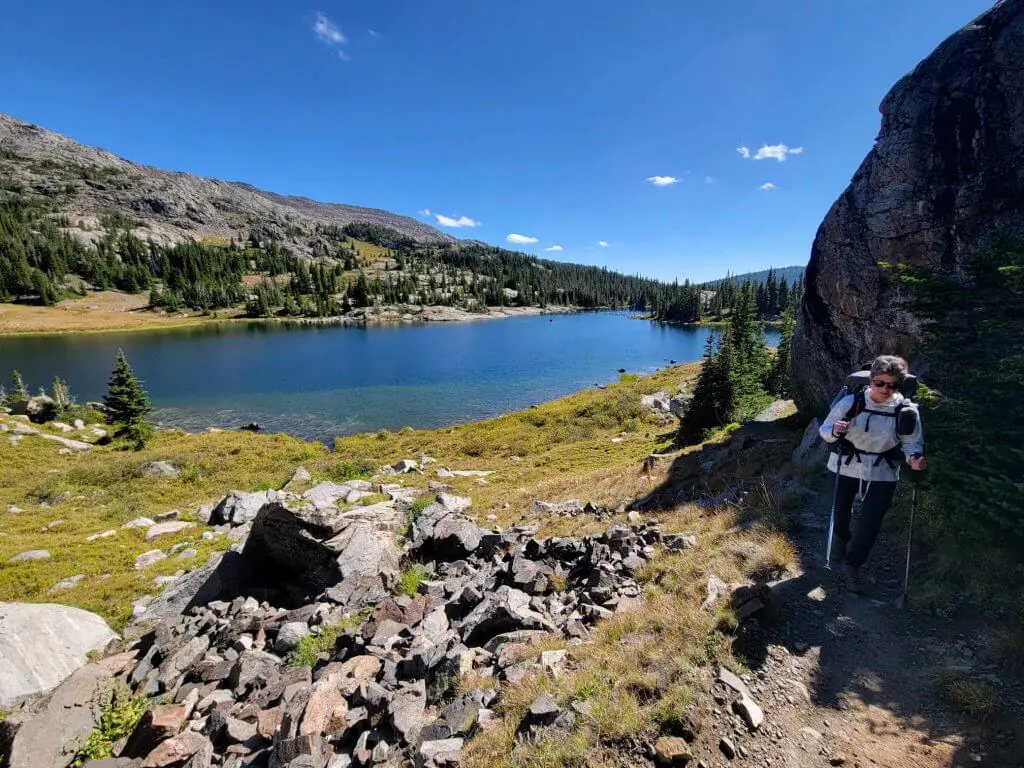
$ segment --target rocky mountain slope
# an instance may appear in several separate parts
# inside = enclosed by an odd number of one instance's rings
[[[128,161],[102,149],[87,146],[56,133],[0,113],[0,187],[43,194],[72,222],[71,231],[88,240],[89,230],[99,230],[99,218],[115,214],[134,220],[136,235],[165,244],[207,237],[231,237],[244,242],[252,233],[261,240],[277,240],[298,254],[308,253],[316,226],[341,226],[358,221],[383,225],[422,242],[449,242],[453,238],[417,220],[376,209],[322,202],[264,191],[247,184],[203,178],[186,173],[166,171]]]
[[[900,308],[900,297],[880,266],[881,262],[944,269],[958,268],[966,255],[1000,235],[1024,233],[1024,134],[1019,130],[1024,112],[1024,74],[1020,54],[1024,28],[1024,0],[1004,0],[950,37],[890,91],[881,104],[882,123],[876,144],[818,229],[805,279],[805,299],[793,346],[795,398],[802,409],[821,413],[838,382],[853,368],[883,351],[908,356],[913,368],[917,330],[914,317]]]

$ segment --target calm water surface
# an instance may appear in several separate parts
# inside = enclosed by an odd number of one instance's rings
[[[222,324],[164,331],[0,338],[0,373],[5,383],[14,367],[22,371],[33,391],[61,374],[81,401],[101,398],[118,349],[122,347],[151,394],[158,422],[197,430],[208,426],[235,427],[254,420],[271,432],[281,431],[331,443],[335,435],[407,426],[434,427],[492,417],[617,379],[617,369],[646,374],[672,361],[685,362],[700,359],[709,329],[667,326],[629,318],[624,313],[606,312],[571,315],[525,317],[448,325],[439,324],[365,328],[276,324]],[[777,333],[769,332],[769,343],[777,343]]]

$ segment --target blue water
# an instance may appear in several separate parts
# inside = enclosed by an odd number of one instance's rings
[[[101,399],[118,348],[123,349],[152,396],[157,422],[196,430],[212,426],[232,428],[255,420],[270,432],[285,432],[330,443],[336,435],[404,427],[436,427],[495,416],[618,379],[617,369],[646,374],[673,361],[686,362],[700,359],[709,329],[673,327],[635,319],[617,311],[571,315],[524,317],[457,324],[406,325],[391,327],[296,326],[285,324],[219,324],[160,331],[0,338],[0,375],[6,381],[12,368],[21,370],[33,391],[60,375],[67,379],[79,401]],[[769,343],[777,343],[777,333],[770,332]]]

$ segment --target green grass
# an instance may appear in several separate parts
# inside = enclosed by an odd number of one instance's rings
[[[100,760],[111,756],[114,743],[132,733],[151,703],[145,696],[129,697],[126,691],[121,690],[116,693],[112,705],[102,713],[99,724],[90,735],[74,760],[72,766],[80,766],[92,760]]]
[[[998,709],[998,698],[990,686],[983,682],[962,678],[948,678],[941,683],[941,693],[946,702],[962,713],[983,723],[992,717]]]
[[[293,650],[288,659],[288,665],[294,667],[306,666],[311,668],[316,664],[321,654],[333,654],[337,638],[345,629],[357,627],[367,618],[367,612],[363,611],[335,624],[324,627],[316,634],[311,634],[302,639],[297,647]]]
[[[639,405],[640,395],[677,386],[696,377],[696,365],[667,369],[645,378],[628,376],[604,390],[592,389],[498,418],[451,428],[372,433],[336,438],[334,449],[288,436],[232,431],[192,434],[177,430],[161,431],[145,449],[137,452],[97,445],[89,452],[61,455],[59,444],[28,435],[14,446],[3,432],[0,440],[0,601],[61,602],[99,613],[117,630],[129,621],[134,600],[157,591],[153,579],[203,564],[211,553],[227,547],[225,539],[201,540],[202,526],[147,543],[144,529],[120,530],[123,523],[178,508],[186,520],[202,505],[218,501],[227,491],[282,487],[301,464],[319,481],[370,477],[381,466],[428,453],[449,469],[495,469],[482,486],[473,478],[448,478],[456,494],[474,498],[469,514],[480,520],[494,513],[502,526],[521,519],[533,500],[576,498],[614,505],[646,492],[636,470],[646,455],[672,441]],[[134,571],[135,557],[153,548],[166,549],[186,541],[200,553],[193,561],[167,559],[143,571]],[[165,459],[181,469],[179,477],[145,477],[143,465]],[[10,557],[30,549],[48,549],[52,559],[9,565]],[[382,479],[425,490],[434,472]],[[77,588],[51,594],[54,584],[78,573],[86,577]],[[113,529],[115,537],[86,542],[86,536]],[[411,520],[430,502],[426,496],[412,505]],[[65,524],[44,532],[40,529],[58,518]],[[66,493],[68,498],[54,507],[42,506]],[[19,516],[5,512],[9,504],[25,510]],[[0,414],[0,422],[13,426],[19,422]],[[567,523],[561,518],[543,523],[554,527]],[[621,443],[610,442],[623,431],[629,433]]]
[[[419,563],[412,563],[404,568],[394,589],[395,593],[414,597],[419,594],[420,586],[427,578],[429,574],[424,566]]]

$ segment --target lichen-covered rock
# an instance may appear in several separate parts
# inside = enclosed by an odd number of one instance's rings
[[[914,318],[900,307],[900,297],[884,273],[880,262],[940,269],[957,268],[968,253],[1001,235],[1024,233],[1024,74],[1019,57],[1024,33],[1024,2],[1004,0],[950,37],[893,88],[881,103],[882,122],[876,143],[817,231],[805,277],[805,296],[792,347],[794,398],[802,411],[820,415],[848,373],[879,354],[903,354],[915,369],[918,328]]]

